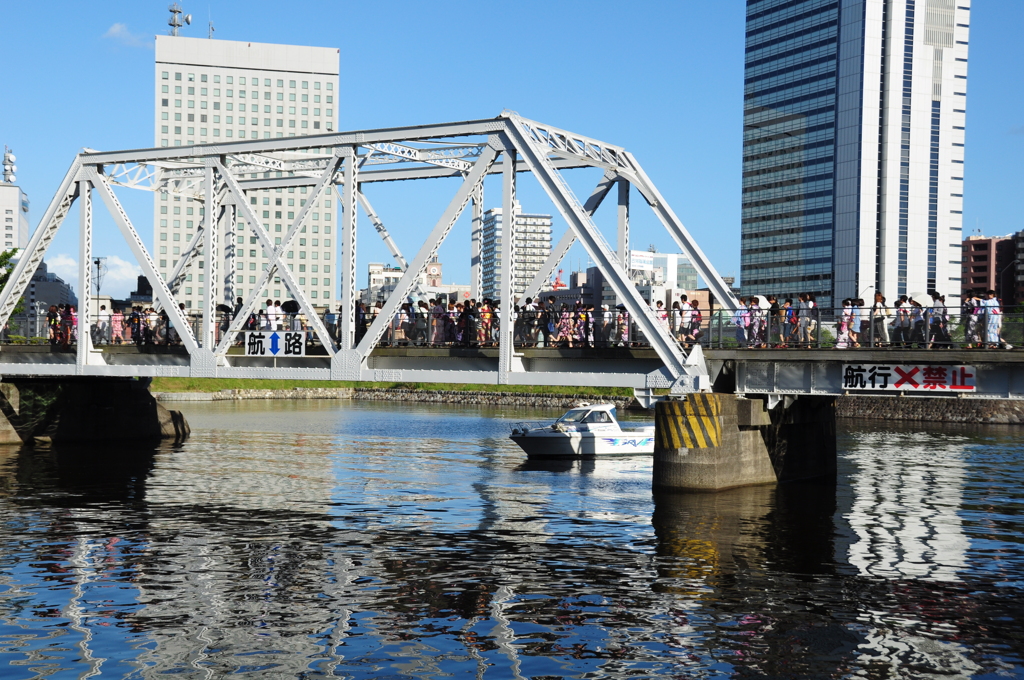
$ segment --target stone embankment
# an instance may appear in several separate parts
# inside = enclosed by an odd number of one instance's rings
[[[418,390],[375,388],[295,388],[273,390],[243,389],[206,393],[153,393],[158,401],[209,401],[263,399],[349,399],[381,401],[551,408],[569,408],[581,401],[596,403],[612,403],[623,409],[637,406],[632,398],[582,394],[536,394],[507,392]],[[1024,402],[1005,400],[983,399],[864,397],[837,397],[836,402],[836,417],[905,421],[969,423],[1024,424]]]
[[[207,401],[265,399],[351,399],[377,401],[415,402],[448,404],[467,404],[500,406],[569,408],[582,401],[594,403],[613,403],[620,408],[628,408],[633,401],[633,397],[616,397],[582,394],[536,394],[511,392],[419,390],[372,388],[294,388],[281,390],[225,390],[209,393],[153,393],[159,401]]]
[[[836,401],[836,417],[905,421],[963,423],[1024,424],[1024,402],[1014,400],[949,398],[857,397],[839,397]]]
[[[153,392],[157,400],[162,402],[173,401],[210,401],[260,399],[352,399],[354,391],[352,388],[295,388],[291,389],[245,389],[223,390],[216,392]]]

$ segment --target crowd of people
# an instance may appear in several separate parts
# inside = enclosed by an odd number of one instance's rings
[[[921,348],[1013,348],[1004,336],[1004,313],[995,291],[964,294],[958,314],[947,307],[945,296],[933,290],[923,300],[903,294],[890,305],[885,296],[877,293],[869,305],[864,299],[845,298],[836,309],[821,309],[811,293],[800,294],[796,300],[757,295],[739,297],[739,307],[731,313],[706,309],[683,294],[669,306],[659,299],[650,309],[655,321],[685,348],[695,344],[749,348],[832,347],[840,349],[867,347]],[[526,299],[512,308],[513,340],[518,347],[629,347],[649,344],[625,306],[594,305],[577,300],[572,303],[560,302],[553,296]],[[440,298],[402,303],[378,341],[383,346],[409,346],[496,347],[499,343],[502,311],[499,301],[488,298],[454,301]],[[101,306],[89,331],[93,345],[180,345],[180,337],[166,311],[138,305],[124,311]],[[305,331],[308,343],[317,339],[295,302],[269,299],[240,325],[243,331]],[[45,315],[50,344],[67,348],[77,343],[79,319],[73,304],[51,305]],[[359,302],[356,307],[356,343],[384,311],[382,301],[371,306]],[[240,297],[233,308],[221,305],[219,331],[226,332],[232,319],[242,313],[243,301]],[[330,333],[337,341],[337,316],[329,312],[323,318]],[[189,318],[183,303],[181,313]]]
[[[752,296],[739,298],[740,305],[732,317],[736,343],[740,347],[775,348],[823,346],[820,328],[822,321],[830,317],[834,318],[836,332],[833,341],[824,343],[839,349],[864,347],[939,348],[958,346],[969,348],[1013,349],[1003,336],[1003,309],[994,289],[983,294],[965,293],[959,315],[951,314],[944,295],[932,290],[923,301],[903,294],[891,306],[882,293],[876,293],[870,306],[862,299],[849,298],[842,300],[840,309],[822,311],[811,293],[799,294],[797,302],[787,298],[780,303],[774,296]],[[961,339],[954,339],[954,329],[959,323]]]
[[[884,295],[876,294],[870,304],[861,299],[844,299],[838,309],[821,309],[811,292],[781,300],[773,296],[744,296],[734,313],[712,317],[712,310],[702,308],[683,294],[669,306],[658,300],[650,309],[658,323],[685,347],[697,343],[748,348],[834,347],[838,349],[868,347],[923,348],[963,347],[970,348],[1012,348],[1003,335],[1003,310],[994,290],[983,295],[965,294],[959,315],[949,310],[943,295],[933,290],[922,300],[904,294],[890,304]],[[640,346],[649,344],[623,304],[613,308],[583,303],[559,303],[553,295],[545,299],[529,299],[513,306],[513,341],[519,347],[607,347]],[[497,347],[501,316],[499,302],[487,298],[454,303],[439,299],[403,303],[379,341],[386,346],[423,345]],[[372,308],[360,303],[357,310],[357,335],[359,339],[380,314],[384,305],[379,301]]]
[[[553,295],[545,299],[528,298],[513,307],[513,338],[516,345],[524,347],[609,347],[641,344],[624,304],[611,309],[608,305],[597,306],[579,301],[572,303],[559,303]],[[498,301],[485,298],[455,302],[433,299],[416,303],[404,302],[380,339],[383,345],[412,345],[497,347],[500,328],[501,309]],[[656,314],[681,342],[689,344],[697,341],[702,333],[702,316],[695,300],[691,303],[684,300],[674,303],[670,314],[659,301]],[[381,313],[383,304],[379,302],[369,308],[361,303],[357,308],[357,341]]]
[[[90,336],[94,346],[134,344],[138,346],[149,345],[173,345],[180,344],[180,339],[166,310],[158,311],[152,307],[134,306],[124,312],[116,307],[108,311],[105,305],[101,305],[94,324],[90,328]],[[184,303],[179,306],[184,313]]]

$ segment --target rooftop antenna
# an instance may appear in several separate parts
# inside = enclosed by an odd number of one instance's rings
[[[15,164],[16,158],[11,149],[5,145],[5,151],[3,157],[3,182],[10,184],[16,182],[16,174],[17,168]]]
[[[209,22],[208,37],[209,39],[213,39],[213,35],[215,30],[214,25],[212,21]]]
[[[171,28],[168,34],[172,36],[178,36],[179,29],[184,25],[190,25],[192,21],[192,14],[186,14],[182,17],[183,11],[180,5],[175,1],[168,9],[172,17],[168,20],[168,24]]]
[[[212,21],[212,11],[208,6],[208,39],[213,39],[213,35],[215,30],[214,25]]]

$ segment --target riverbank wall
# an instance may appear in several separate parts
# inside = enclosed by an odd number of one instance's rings
[[[1011,400],[962,398],[929,398],[856,396],[836,398],[836,417],[847,418],[928,422],[1014,424],[1024,424],[1024,401]]]
[[[294,388],[277,390],[239,389],[205,393],[181,393],[159,392],[153,394],[160,402],[185,401],[215,401],[261,399],[349,399],[373,401],[433,403],[442,404],[467,404],[494,406],[510,406],[528,408],[569,408],[583,401],[594,403],[613,403],[619,408],[629,408],[634,399],[630,397],[584,394],[537,394],[513,392],[470,391],[448,390],[418,390],[371,388]]]
[[[539,394],[504,392],[446,390],[420,390],[373,388],[294,388],[290,389],[237,389],[214,392],[157,392],[153,395],[161,402],[213,401],[263,399],[348,399],[395,402],[413,402],[447,404],[470,404],[532,408],[569,408],[582,401],[594,403],[613,403],[621,409],[640,408],[633,398],[583,394]],[[1024,424],[1024,401],[981,399],[879,397],[858,396],[836,398],[836,418],[847,418],[931,422],[968,423]]]

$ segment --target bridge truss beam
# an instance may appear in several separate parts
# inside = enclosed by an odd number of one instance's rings
[[[88,309],[81,315],[81,345],[72,362],[58,352],[25,364],[12,353],[0,353],[0,374],[87,375],[154,375],[365,380],[402,380],[518,384],[631,386],[644,389],[668,387],[677,392],[708,389],[707,371],[699,347],[687,354],[659,322],[631,282],[628,269],[630,187],[636,187],[725,307],[735,308],[736,300],[633,156],[623,148],[504,112],[495,119],[195,146],[104,152],[86,150],[74,160],[0,296],[0,323],[6,323],[75,200],[80,201],[80,255],[86,263],[94,248],[92,191],[100,197],[154,289],[157,306],[167,313],[188,354],[142,354],[136,362],[115,361],[88,345]],[[530,370],[513,350],[516,190],[520,174],[532,173],[570,227],[523,296],[535,296],[574,241],[580,241],[659,356],[663,367],[633,374],[619,366],[606,371],[559,369]],[[480,245],[485,177],[501,174],[503,211],[499,349],[497,361],[478,359],[403,363],[393,357],[382,363],[370,354],[469,203],[473,202],[473,290],[480,293]],[[312,186],[314,196],[333,185],[341,198],[340,261],[342,305],[337,337],[331,335],[290,271],[284,255],[302,229],[313,201],[306,201],[278,245],[245,197],[248,189]],[[258,307],[261,290],[278,273],[325,350],[325,356],[290,360],[285,364],[229,352],[248,315]],[[114,186],[181,193],[201,202],[205,211],[195,237],[164,282],[148,250],[113,191]],[[408,261],[363,193],[363,185],[381,181],[407,181],[448,177],[463,181],[414,257]],[[358,338],[356,324],[357,207],[361,206],[403,270],[400,282],[367,332]],[[234,305],[234,236],[244,230],[257,239],[268,257],[267,268],[219,339],[217,305]],[[199,270],[206,275],[199,327],[193,332],[179,306],[179,288],[187,273]],[[600,168],[605,174],[586,202],[581,205],[561,173],[572,168]],[[611,247],[592,219],[610,191],[618,187],[617,243]],[[89,301],[87,272],[79,280],[83,301]]]

